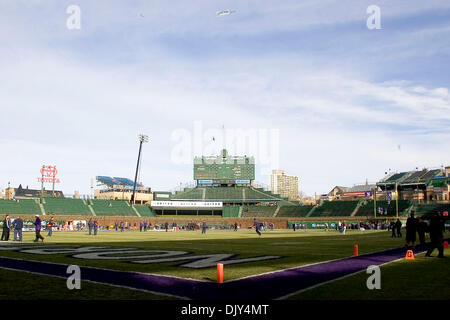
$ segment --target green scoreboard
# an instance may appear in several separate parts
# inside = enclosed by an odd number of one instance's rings
[[[234,180],[238,183],[248,183],[255,179],[255,165],[253,157],[228,157],[226,150],[223,150],[221,155],[216,157],[196,157],[194,160],[194,180],[201,180],[205,182],[208,180]]]

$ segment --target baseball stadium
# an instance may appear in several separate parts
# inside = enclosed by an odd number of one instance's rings
[[[195,157],[193,161],[193,185],[174,191],[153,191],[135,180],[117,177],[96,176],[98,188],[92,197],[65,197],[62,191],[44,189],[44,182],[55,182],[56,169],[44,166],[42,171],[42,190],[31,190],[20,185],[16,188],[9,187],[0,203],[0,212],[3,217],[3,232],[0,250],[0,275],[2,279],[18,278],[19,284],[11,287],[6,280],[0,282],[2,299],[56,299],[79,300],[228,300],[395,300],[399,299],[446,300],[450,298],[450,278],[435,276],[448,272],[449,260],[426,257],[430,236],[405,247],[405,228],[408,217],[414,214],[427,224],[433,216],[439,216],[444,228],[444,257],[449,255],[448,245],[450,178],[450,167],[390,173],[375,183],[349,187],[337,186],[328,193],[317,196],[312,204],[285,197],[255,184],[255,161],[253,157],[230,155],[224,148],[219,155]],[[381,290],[368,290],[366,269],[377,265],[383,273]],[[74,265],[80,268],[80,290],[68,290],[67,268]],[[5,226],[19,218],[23,221],[23,240],[5,234]],[[36,237],[35,224],[38,218],[42,222],[41,241]],[[417,285],[405,291],[411,278],[416,279]]]

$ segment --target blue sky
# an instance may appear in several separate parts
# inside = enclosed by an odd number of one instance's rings
[[[450,93],[450,2],[442,1],[272,1],[54,1],[23,0],[0,2],[0,125],[2,132],[0,139],[0,190],[9,182],[38,188],[39,168],[44,164],[55,164],[59,170],[62,190],[69,195],[78,190],[83,194],[89,194],[90,179],[98,175],[133,177],[137,152],[137,134],[145,133],[151,136],[143,151],[142,182],[155,190],[169,190],[192,179],[192,158],[200,153],[209,154],[222,144],[211,144],[211,137],[220,135],[223,124],[230,134],[246,130],[257,134],[257,140],[248,143],[244,153],[254,152],[257,162],[257,181],[267,183],[270,169],[283,169],[289,174],[299,176],[301,190],[310,195],[328,192],[334,185],[347,185],[379,180],[388,169],[399,171],[450,165]],[[78,5],[81,10],[81,30],[69,30],[66,26],[68,5]],[[378,5],[381,11],[381,30],[369,30],[366,25],[368,5]],[[181,162],[173,158],[179,147],[189,150]],[[279,133],[278,143],[271,141],[262,132]],[[215,12],[226,9],[236,10],[232,15],[218,17]],[[195,128],[200,122],[203,135],[196,141]],[[272,161],[263,161],[268,147]],[[230,149],[237,148],[233,141],[228,141]],[[182,132],[184,139],[176,139]]]

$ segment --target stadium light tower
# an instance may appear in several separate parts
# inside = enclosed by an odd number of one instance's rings
[[[133,192],[130,202],[131,206],[135,204],[135,195],[137,180],[138,173],[139,169],[141,154],[142,144],[148,142],[149,140],[148,136],[143,134],[141,134],[138,136],[140,142],[138,155],[137,164],[136,170],[134,183]]]

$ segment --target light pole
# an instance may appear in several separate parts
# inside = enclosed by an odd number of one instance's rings
[[[139,136],[139,140],[140,142],[138,155],[137,164],[136,170],[134,183],[133,192],[130,202],[131,206],[135,204],[135,195],[137,180],[138,173],[139,169],[142,144],[148,142],[149,140],[147,135],[140,134]]]

